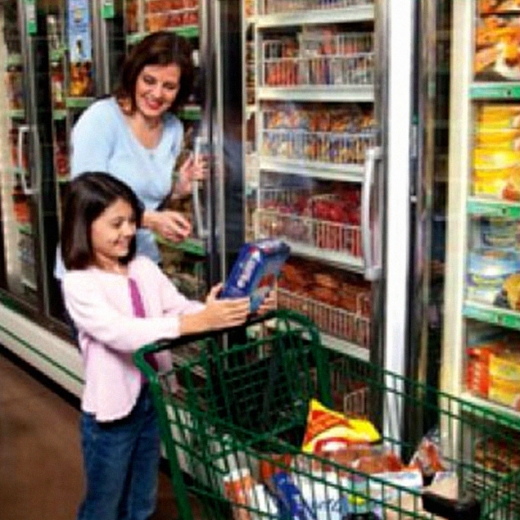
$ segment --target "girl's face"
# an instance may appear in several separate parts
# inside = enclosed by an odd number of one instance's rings
[[[181,76],[181,68],[175,64],[168,65],[148,65],[143,68],[137,78],[135,92],[135,98],[137,109],[146,118],[156,118],[162,116],[170,107],[174,101],[179,91]]]
[[[136,224],[135,215],[131,205],[123,199],[117,199],[100,214],[93,222],[91,228],[91,239],[96,265],[103,267],[109,267],[119,263],[120,260],[128,255],[131,242],[136,233]]]

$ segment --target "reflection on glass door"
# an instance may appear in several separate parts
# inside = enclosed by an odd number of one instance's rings
[[[195,66],[195,76],[192,94],[187,103],[177,114],[184,127],[184,139],[182,149],[175,166],[177,170],[190,155],[201,152],[207,142],[201,141],[202,97],[199,89],[201,45],[202,35],[203,2],[198,0],[174,0],[166,2],[151,0],[116,0],[113,11],[106,14],[103,25],[104,43],[107,53],[104,59],[108,65],[108,82],[112,91],[116,85],[122,60],[135,44],[156,31],[167,31],[178,34],[188,40],[193,50],[193,59]],[[206,241],[206,221],[204,211],[206,205],[206,194],[203,186],[200,182],[191,195],[182,198],[176,197],[164,201],[162,207],[179,211],[193,222],[193,235],[179,244],[157,237],[161,253],[163,270],[172,281],[183,293],[192,298],[201,298],[207,293],[207,258],[209,254]],[[172,177],[176,179],[176,171],[172,172]]]
[[[6,273],[5,288],[12,294],[34,306],[38,304],[38,290],[36,240],[32,224],[33,210],[31,199],[32,192],[29,155],[31,125],[25,92],[25,87],[27,80],[24,60],[20,13],[16,2],[6,2],[0,8],[0,58],[5,88],[0,91],[0,139],[1,153],[0,157],[1,215],[4,249],[3,253]]]

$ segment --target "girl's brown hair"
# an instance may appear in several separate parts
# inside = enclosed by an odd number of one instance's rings
[[[194,74],[194,66],[192,58],[192,47],[186,39],[174,33],[159,31],[147,36],[133,47],[123,63],[118,84],[114,92],[116,98],[120,104],[129,103],[128,110],[132,114],[136,109],[135,91],[137,79],[143,68],[149,65],[169,65],[174,64],[180,66],[181,74],[179,91],[169,111],[175,113],[185,104],[191,92]]]
[[[64,206],[62,222],[61,243],[61,251],[65,267],[69,270],[78,270],[85,269],[94,264],[95,258],[95,253],[92,246],[91,235],[92,224],[108,207],[121,198],[132,207],[138,228],[140,224],[143,211],[142,205],[131,188],[121,181],[109,174],[101,172],[86,172],[77,177],[70,182]],[[127,263],[135,256],[136,248],[135,235],[130,245],[128,256],[122,259],[122,263]]]

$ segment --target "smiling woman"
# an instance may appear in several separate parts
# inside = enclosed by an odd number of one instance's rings
[[[191,193],[193,180],[203,178],[203,164],[191,156],[180,166],[178,183],[175,187],[172,180],[174,168],[181,149],[183,138],[183,127],[176,114],[186,101],[192,89],[193,75],[192,50],[188,41],[174,33],[158,32],[150,35],[137,44],[127,56],[121,69],[119,82],[112,96],[96,101],[81,116],[72,130],[71,174],[73,178],[87,171],[102,171],[110,174],[127,184],[136,194],[144,208],[141,226],[136,235],[137,252],[159,264],[161,258],[155,239],[155,234],[172,241],[182,241],[191,234],[191,224],[183,215],[175,211],[159,209],[166,199],[173,194]],[[55,275],[60,279],[64,271],[58,264]]]

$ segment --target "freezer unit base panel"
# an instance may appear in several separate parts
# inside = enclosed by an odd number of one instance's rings
[[[31,365],[74,395],[79,397],[82,391],[83,381],[81,356],[78,349],[72,344],[63,340],[48,330],[7,307],[0,305],[0,344]]]

